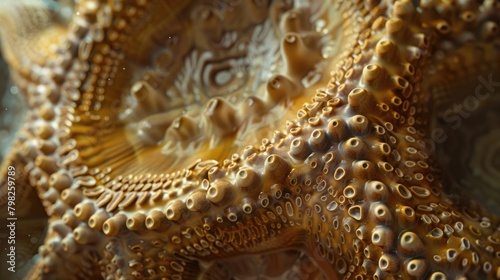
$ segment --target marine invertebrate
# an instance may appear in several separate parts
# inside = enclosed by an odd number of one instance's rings
[[[219,279],[248,276],[254,273],[270,277],[283,274],[290,278],[386,278],[399,275],[409,278],[445,279],[447,275],[493,279],[500,277],[499,218],[445,191],[454,179],[437,171],[432,145],[444,136],[432,127],[431,108],[447,120],[444,107],[465,96],[460,87],[468,88],[477,75],[486,75],[491,87],[498,77],[500,8],[495,1],[418,1],[314,2],[302,6],[302,1],[140,1],[131,2],[82,1],[67,7],[73,14],[56,13],[50,21],[51,11],[35,7],[40,16],[22,26],[13,16],[3,40],[6,57],[12,68],[13,79],[26,96],[31,112],[2,168],[15,167],[17,191],[29,195],[36,190],[49,216],[49,229],[32,277],[118,278]],[[11,13],[30,13],[25,6]],[[3,171],[2,186],[8,179]]]

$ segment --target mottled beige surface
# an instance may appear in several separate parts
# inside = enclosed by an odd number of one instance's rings
[[[3,3],[0,12],[3,50],[15,84],[26,98],[27,117],[2,165],[0,206],[4,209],[8,165],[16,168],[17,213],[22,220],[41,215],[32,201],[39,198],[48,216],[48,232],[38,260],[27,277],[34,279],[366,279],[447,279],[500,279],[500,219],[480,205],[498,209],[498,199],[483,203],[461,195],[460,184],[473,186],[476,198],[497,192],[499,183],[496,141],[498,126],[494,111],[499,104],[494,81],[500,80],[500,8],[497,1],[420,1],[417,8],[411,1],[308,1],[83,1],[48,7],[37,1]],[[446,110],[457,102],[470,109],[460,124]],[[481,83],[477,106],[469,104]],[[442,141],[443,133],[455,140]],[[488,87],[479,78],[490,80]]]

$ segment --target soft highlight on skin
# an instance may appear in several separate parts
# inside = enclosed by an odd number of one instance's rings
[[[49,6],[42,2],[21,1],[0,13],[7,24],[1,27],[3,49],[12,79],[25,98],[29,112],[2,166],[0,195],[5,196],[7,167],[15,166],[19,220],[38,217],[42,205],[48,217],[47,233],[26,279],[228,279],[365,279],[387,279],[402,276],[409,279],[500,279],[500,219],[485,207],[498,211],[498,201],[468,200],[499,191],[498,165],[489,154],[497,154],[498,115],[492,112],[500,103],[494,89],[486,102],[463,105],[471,109],[456,128],[448,109],[473,95],[480,77],[490,79],[489,90],[500,77],[500,5],[494,1],[308,1],[100,1],[95,0]],[[474,186],[471,196],[462,196],[465,186]],[[17,20],[35,12],[39,16],[27,21]]]

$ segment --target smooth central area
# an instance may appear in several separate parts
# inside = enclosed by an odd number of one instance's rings
[[[126,89],[116,109],[118,113],[114,128],[102,134],[98,145],[91,145],[88,153],[83,152],[89,167],[107,171],[109,175],[133,176],[145,170],[137,170],[136,166],[145,166],[150,174],[166,173],[179,170],[200,159],[221,161],[244,149],[247,145],[256,144],[271,131],[285,128],[285,119],[293,119],[297,111],[315,95],[318,85],[327,83],[333,62],[332,58],[340,47],[338,21],[331,18],[326,3],[319,0],[303,8],[298,1],[287,4],[280,1],[270,3],[249,1],[253,3],[233,7],[229,5],[218,7],[195,3],[182,10],[177,18],[158,25],[154,33],[146,34],[153,43],[143,51],[150,55],[136,54],[143,65],[135,73],[130,88]],[[246,13],[238,9],[250,9],[252,13]]]

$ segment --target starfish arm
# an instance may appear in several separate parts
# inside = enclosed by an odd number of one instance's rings
[[[335,125],[341,127],[350,139],[342,138],[337,150],[329,151],[340,155],[341,163],[329,172],[333,175],[322,176],[328,185],[334,186],[334,202],[326,201],[336,210],[336,215],[325,215],[323,220],[334,221],[334,231],[324,230],[322,239],[318,245],[323,258],[335,255],[335,249],[344,252],[335,260],[332,256],[330,261],[337,265],[339,273],[345,276],[354,276],[366,273],[381,278],[402,274],[408,277],[422,277],[429,274],[433,277],[456,274],[460,276],[495,278],[498,259],[492,253],[497,251],[498,219],[489,213],[473,211],[463,199],[450,199],[457,196],[447,194],[439,178],[424,176],[434,165],[433,147],[427,142],[435,136],[429,134],[428,101],[431,96],[431,89],[420,88],[422,74],[413,70],[422,68],[434,52],[439,53],[441,45],[453,43],[458,50],[456,55],[469,61],[469,50],[477,48],[482,54],[474,57],[473,61],[490,59],[491,64],[481,71],[494,71],[499,63],[497,39],[476,30],[485,30],[485,22],[498,22],[498,12],[492,12],[484,6],[499,8],[492,3],[486,3],[482,6],[471,4],[463,8],[451,8],[442,3],[435,6],[421,6],[421,12],[417,12],[409,1],[402,1],[394,4],[387,13],[393,17],[371,17],[372,21],[364,21],[372,30],[363,34],[358,47],[359,53],[345,59],[342,63],[349,66],[349,60],[362,57],[365,62],[357,65],[362,72],[344,65],[334,73],[329,90],[339,100],[340,112],[353,112],[335,117]],[[473,23],[464,30],[462,24],[456,17],[469,12],[476,15],[484,21]],[[448,26],[437,31],[445,33],[453,30],[446,39],[439,36],[423,22],[439,22]],[[447,69],[451,75],[463,75],[463,68],[448,69],[454,65],[447,61]],[[476,35],[474,42],[463,43],[458,34]],[[349,270],[345,264],[352,264],[353,260],[361,265],[360,270]],[[451,10],[442,11],[444,5]],[[480,222],[489,221],[481,227]]]
[[[16,273],[20,274],[30,269],[32,265],[32,258],[36,253],[43,237],[46,219],[46,215],[43,207],[39,201],[37,190],[35,187],[36,181],[29,176],[31,170],[34,164],[29,158],[25,143],[29,141],[27,135],[29,135],[26,130],[22,129],[17,133],[18,138],[12,145],[10,152],[4,159],[0,168],[0,207],[5,210],[1,213],[2,219],[15,224],[15,230],[9,227],[7,243],[11,245],[15,245],[16,261],[17,268]]]
[[[46,62],[46,54],[41,51],[37,52],[32,46],[29,41],[38,31],[43,30],[44,26],[49,25],[48,12],[41,2],[26,2],[20,1],[13,5],[9,5],[1,2],[0,17],[3,22],[0,35],[2,40],[2,46],[3,54],[11,67],[10,72],[10,77],[22,85],[20,91],[29,102],[34,102],[26,95],[28,85],[33,87],[36,85],[31,79],[31,68],[40,68],[42,64]],[[38,142],[32,139],[36,137],[36,127],[28,122],[35,121],[38,116],[29,111],[25,117],[25,122],[21,129],[17,132],[17,138],[11,146],[10,152],[2,163],[1,167],[0,184],[2,187],[2,203],[7,201],[7,191],[8,177],[15,179],[15,185],[20,205],[29,205],[29,203],[20,203],[28,201],[36,194],[36,175],[31,176],[31,172],[35,166],[36,153]],[[21,207],[17,213],[22,216],[26,216]],[[44,100],[37,99],[38,104]]]

